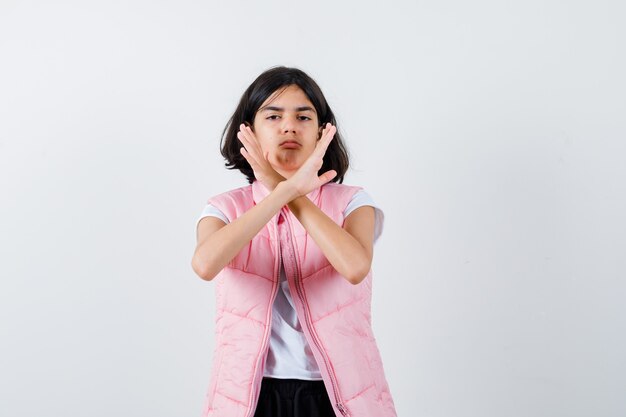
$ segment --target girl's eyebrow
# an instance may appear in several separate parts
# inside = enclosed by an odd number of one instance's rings
[[[266,106],[259,109],[259,112],[264,111],[277,111],[281,112],[284,111],[284,108],[275,106]],[[306,111],[311,111],[315,112],[315,109],[309,106],[300,106],[293,109],[297,112]]]

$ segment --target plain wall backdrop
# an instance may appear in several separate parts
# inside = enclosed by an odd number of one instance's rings
[[[373,325],[399,417],[616,417],[626,415],[626,267],[626,113],[625,4],[619,1],[353,1],[347,2],[229,1],[0,1],[0,416],[22,417],[199,416],[208,384],[214,333],[214,283],[201,280],[191,269],[196,222],[209,196],[246,184],[242,174],[225,169],[219,151],[220,134],[243,92],[259,73],[275,65],[295,66],[309,73],[320,85],[336,114],[353,159],[344,183],[363,186],[385,212],[385,229],[374,250]]]

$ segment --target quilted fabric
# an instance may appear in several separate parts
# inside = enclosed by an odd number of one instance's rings
[[[291,212],[286,205],[233,259],[214,279],[216,298],[216,340],[209,382],[202,417],[252,417],[256,407],[269,344],[271,325],[272,304],[278,288],[280,261],[284,263],[290,289],[297,313],[306,337],[318,364],[327,390],[337,417],[396,417],[396,412],[385,376],[380,354],[371,327],[371,304],[372,272],[358,285],[351,284],[332,267],[318,246]],[[235,189],[210,198],[208,202],[221,210],[231,222],[268,195],[269,191],[257,180],[250,185]],[[327,183],[306,196],[339,225],[343,225],[343,211],[359,187],[333,183]],[[282,213],[286,221],[278,224],[278,216]]]

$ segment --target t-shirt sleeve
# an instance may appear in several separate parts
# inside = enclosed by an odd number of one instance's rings
[[[219,218],[227,224],[229,223],[229,219],[225,216],[223,212],[216,207],[210,204],[207,204],[199,217],[196,222],[196,233],[197,231],[198,225],[201,219],[208,216],[211,216]]]
[[[384,213],[380,207],[376,204],[372,198],[367,192],[361,189],[355,193],[348,205],[344,211],[344,218],[348,216],[355,209],[364,205],[372,206],[375,210],[375,220],[374,243],[376,242],[379,237],[382,233],[384,222]]]

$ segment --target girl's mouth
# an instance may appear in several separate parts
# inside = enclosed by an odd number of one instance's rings
[[[282,143],[281,143],[280,147],[285,148],[292,149],[299,148],[301,145],[298,143],[294,141],[286,141]]]

